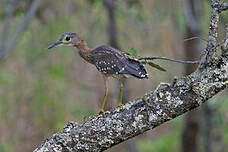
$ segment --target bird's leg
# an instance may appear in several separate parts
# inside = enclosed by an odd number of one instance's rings
[[[104,98],[102,102],[102,106],[99,113],[100,114],[104,113],[104,109],[107,98],[108,94],[108,88],[106,86],[105,90],[105,93]]]
[[[123,86],[124,88],[123,83],[124,82],[120,81],[120,93],[119,102],[118,106],[122,106],[123,105],[122,101],[123,95]]]
[[[101,108],[99,112],[99,114],[100,114],[104,113],[104,109],[107,98],[108,94],[108,88],[106,84],[107,79],[108,78],[104,76],[105,90],[105,94],[103,99]]]

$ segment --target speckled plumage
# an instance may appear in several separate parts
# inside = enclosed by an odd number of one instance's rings
[[[124,53],[116,49],[109,46],[103,45],[92,49],[92,52],[91,50],[90,54],[92,58],[92,64],[94,64],[101,73],[105,75],[113,75],[118,77],[119,75],[128,76],[130,75],[135,77],[139,79],[148,78],[147,75],[148,75],[144,67],[140,62],[135,59],[131,58]]]

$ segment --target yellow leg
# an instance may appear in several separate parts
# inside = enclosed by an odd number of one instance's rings
[[[109,77],[103,76],[104,80],[105,88],[105,94],[103,99],[101,108],[98,114],[100,114],[104,113],[105,104],[108,96],[108,88],[106,84],[107,78]]]
[[[104,109],[107,98],[108,94],[108,89],[109,88],[105,87],[105,91],[104,100],[103,98],[101,109],[100,108],[99,114],[100,114],[104,113]]]
[[[122,106],[123,105],[122,101],[123,95],[123,83],[121,81],[120,88],[120,93],[119,102],[118,106]]]

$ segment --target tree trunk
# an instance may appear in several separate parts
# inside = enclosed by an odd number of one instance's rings
[[[200,113],[199,110],[195,110],[186,114],[184,127],[182,135],[182,152],[197,152],[198,150],[198,143],[197,139],[199,132],[199,126],[200,116],[199,118]],[[197,0],[184,0],[185,11],[186,21],[186,38],[196,37],[200,37],[199,20],[200,12],[196,10],[200,7],[200,2]],[[200,44],[198,38],[197,40],[193,40],[191,41],[185,42],[185,55],[188,61],[189,60],[195,60],[199,58],[200,50]],[[185,70],[185,74],[187,75],[193,72],[197,68],[196,65],[192,64],[187,64]]]

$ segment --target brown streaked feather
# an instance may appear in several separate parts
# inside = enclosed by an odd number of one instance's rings
[[[98,70],[104,74],[123,75],[131,75],[140,79],[147,78],[147,73],[143,65],[138,61],[127,56],[127,55],[120,51],[112,47],[103,45],[96,48],[91,51],[92,61],[93,61],[92,64],[94,64],[96,66]]]

